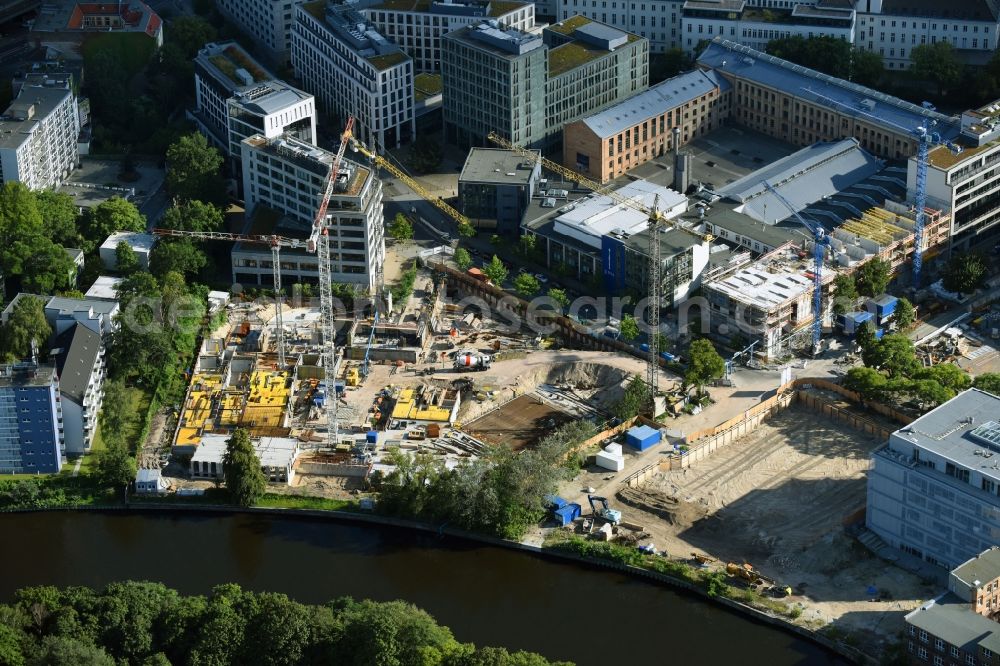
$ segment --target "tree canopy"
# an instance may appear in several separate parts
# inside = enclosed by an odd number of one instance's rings
[[[993,394],[1000,397],[1000,373],[985,373],[976,377],[973,383],[973,387]]]
[[[718,353],[711,341],[706,338],[700,338],[692,342],[688,354],[688,366],[684,376],[685,385],[696,387],[699,393],[708,382],[722,377],[725,371],[725,361]]]
[[[910,55],[912,65],[911,69],[915,77],[935,83],[941,93],[961,81],[962,64],[953,45],[944,39],[933,43],[919,45],[912,48]]]
[[[873,86],[878,84],[884,73],[882,60],[879,55],[853,48],[850,42],[836,37],[823,35],[807,38],[797,35],[771,40],[766,47],[767,53],[839,78],[850,80],[866,86]]]
[[[389,229],[390,234],[396,241],[402,241],[411,240],[414,235],[414,230],[412,225],[405,215],[401,213],[397,213],[390,224]]]
[[[471,267],[472,263],[472,258],[468,251],[464,248],[458,248],[455,252],[454,259],[459,269],[464,271]]]
[[[912,303],[904,297],[898,298],[898,301],[892,319],[898,329],[901,331],[908,329],[916,321],[916,310]]]
[[[226,487],[234,503],[240,506],[247,507],[251,506],[263,496],[266,489],[266,480],[262,471],[260,461],[245,429],[236,429],[227,441],[227,447],[223,459],[223,467],[226,483]]]
[[[70,195],[52,190],[42,190],[34,193],[37,208],[41,217],[44,228],[52,241],[65,247],[81,247],[82,241],[77,228],[78,208]]]
[[[981,255],[957,253],[952,255],[944,271],[943,280],[943,285],[946,290],[963,294],[968,294],[972,293],[981,286],[987,275],[987,266]]]
[[[514,287],[518,294],[527,298],[534,296],[540,289],[540,283],[532,274],[525,272],[517,275],[514,280]]]
[[[508,269],[498,256],[494,255],[491,260],[483,269],[483,272],[493,284],[499,287],[503,285],[507,278],[509,273]]]
[[[2,328],[2,343],[3,351],[7,361],[26,359],[30,356],[32,339],[39,348],[46,344],[52,333],[52,329],[45,317],[44,308],[45,301],[31,296],[19,298],[12,311],[7,322]]]
[[[833,295],[834,299],[833,312],[836,314],[843,314],[854,309],[858,296],[857,290],[853,276],[846,273],[840,273],[836,275],[833,284]]]
[[[90,243],[91,249],[99,246],[113,233],[118,231],[137,232],[142,232],[146,230],[146,219],[131,202],[119,197],[112,197],[89,210],[84,216],[82,223],[83,237]]]
[[[181,200],[189,202],[193,200],[220,204],[224,203],[226,194],[221,172],[223,158],[217,149],[210,145],[201,133],[195,132],[181,137],[169,147],[166,154],[167,182],[169,191]]]
[[[153,249],[150,255],[150,270],[155,276],[162,277],[169,273],[174,272],[189,276],[197,275],[207,264],[207,258],[197,242],[188,238],[163,238]]]
[[[626,386],[622,397],[614,406],[613,411],[616,417],[623,421],[625,421],[639,414],[649,403],[649,388],[644,380],[636,374],[629,382]]]
[[[621,319],[620,328],[621,337],[627,341],[635,340],[639,335],[640,331],[638,323],[634,316],[625,314]]]
[[[168,229],[202,232],[213,232],[222,229],[224,220],[222,211],[215,206],[198,200],[189,200],[170,207],[165,212],[159,226]]]
[[[855,274],[854,279],[858,294],[870,298],[879,296],[884,293],[890,281],[891,275],[891,265],[886,261],[875,257],[862,265]]]

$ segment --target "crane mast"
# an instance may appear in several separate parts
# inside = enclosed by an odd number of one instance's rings
[[[648,288],[651,304],[647,313],[650,334],[646,384],[651,408],[651,416],[655,417],[655,399],[658,392],[659,372],[658,346],[659,334],[659,319],[661,303],[661,249],[659,235],[661,217],[658,211],[659,199],[658,194],[654,201],[654,207],[648,218],[648,226],[650,238],[650,261],[648,279],[649,283]]]

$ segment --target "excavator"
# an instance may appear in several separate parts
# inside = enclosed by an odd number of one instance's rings
[[[594,516],[599,517],[612,525],[618,525],[622,519],[622,514],[620,511],[610,508],[608,500],[603,497],[588,495],[588,500]],[[599,509],[597,506],[598,502],[601,506]]]

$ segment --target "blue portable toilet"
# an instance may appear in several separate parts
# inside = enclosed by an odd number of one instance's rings
[[[626,436],[626,443],[627,445],[640,451],[644,451],[659,443],[661,439],[660,431],[649,426],[644,425],[634,427],[628,430]]]
[[[373,430],[369,430],[366,435],[366,442],[369,443],[376,444],[378,435],[377,436],[377,431]]]
[[[582,511],[581,505],[577,503],[568,503],[552,512],[557,523],[561,526],[565,526],[570,524],[581,515]]]

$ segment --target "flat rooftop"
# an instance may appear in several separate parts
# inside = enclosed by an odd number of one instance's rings
[[[50,385],[56,372],[55,367],[47,365],[38,365],[30,363],[17,363],[0,366],[0,387],[37,387]]]
[[[152,234],[137,232],[129,232],[119,231],[111,234],[101,245],[99,249],[112,250],[116,249],[119,244],[123,242],[135,251],[140,252],[150,252],[157,241],[157,237]]]
[[[284,158],[324,178],[329,175],[335,157],[335,153],[289,136],[277,137],[268,139],[258,134],[244,139],[243,143],[261,151]],[[361,191],[372,173],[371,169],[344,156],[341,161],[341,170],[333,196],[355,196]],[[321,192],[317,192],[317,207]]]
[[[93,298],[105,300],[117,300],[117,291],[118,285],[124,280],[120,277],[104,276],[99,276],[85,294],[85,298]]]
[[[959,120],[869,88],[824,74],[736,43],[715,37],[697,59],[699,66],[777,90],[788,92],[793,91],[795,96],[810,102],[882,127],[887,131],[897,133],[903,128],[917,128],[932,120],[937,122],[935,129],[944,139],[954,139],[960,132]]]
[[[952,570],[951,574],[971,586],[977,586],[1000,577],[1000,548],[994,547],[979,554]]]
[[[535,169],[535,164],[530,163],[516,152],[502,149],[480,148],[473,147],[470,151],[459,177],[459,181],[480,183],[520,185],[528,183]],[[540,156],[540,150],[532,151]]]
[[[797,222],[773,224],[765,224],[743,213],[737,211],[735,205],[722,202],[716,202],[710,206],[704,220],[730,232],[732,237],[719,239],[735,244],[734,236],[749,238],[771,247],[778,247],[789,241],[799,245],[808,240],[812,240],[813,236],[807,229]]]
[[[978,655],[982,647],[995,653],[1000,652],[1000,624],[976,613],[970,609],[968,604],[949,592],[920,606],[905,617],[907,623],[925,631],[968,654]]]
[[[299,442],[294,438],[272,437],[263,436],[258,439],[251,439],[251,443],[260,461],[262,467],[286,467],[291,465],[299,451]],[[225,434],[211,434],[205,436],[192,457],[192,461],[221,463],[227,447],[227,441],[231,435]]]
[[[230,85],[233,91],[250,89],[259,84],[274,80],[275,76],[251,56],[235,41],[209,43],[201,48],[195,58],[195,62],[209,71],[226,84]]]
[[[73,93],[69,90],[62,88],[25,85],[18,96],[13,100],[0,118],[0,147],[16,149],[26,142],[38,126],[47,119],[59,105],[64,103]]]
[[[493,25],[489,22],[484,21],[446,34],[444,38],[455,39],[475,47],[509,59],[518,57],[527,53],[544,47],[544,42],[541,34],[529,33],[502,25]]]
[[[734,272],[722,280],[710,283],[707,287],[727,295],[732,299],[750,304],[762,309],[777,306],[801,296],[812,289],[813,280],[798,271],[786,270],[770,271],[759,265],[753,265]]]
[[[511,0],[451,0],[444,2],[437,0],[384,0],[361,6],[365,9],[369,9],[413,12],[451,16],[478,16],[498,18],[522,8],[531,3]]]

